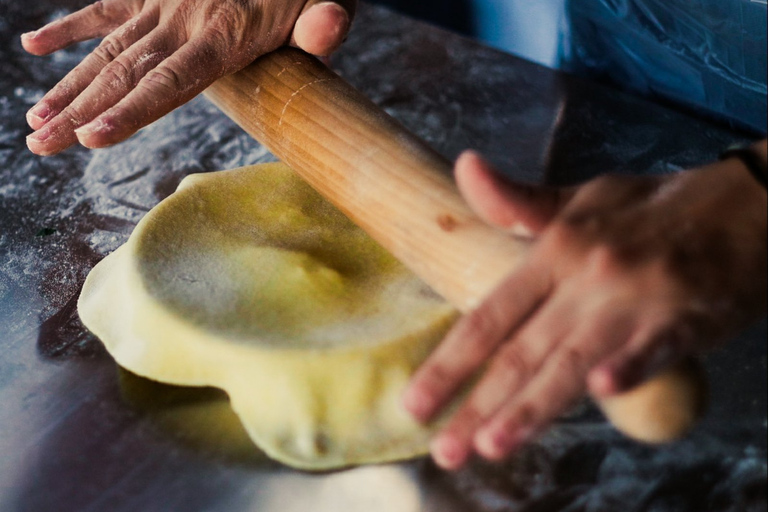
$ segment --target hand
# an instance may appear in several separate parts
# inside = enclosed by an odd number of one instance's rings
[[[584,185],[564,190],[546,190],[506,183],[497,178],[488,164],[472,153],[465,153],[456,163],[456,179],[467,202],[485,222],[509,231],[524,228],[535,239],[523,262],[479,308],[461,319],[414,377],[404,397],[405,406],[419,421],[431,421],[472,377],[479,376],[476,385],[430,446],[434,460],[445,469],[459,469],[474,452],[490,460],[500,460],[538,433],[589,390],[598,399],[625,392],[689,352],[709,347],[764,314],[767,302],[766,193],[737,159],[717,163],[698,170],[658,177],[600,177]]]
[[[35,55],[45,55],[78,42],[104,36],[100,45],[36,104],[27,115],[27,121],[35,132],[26,139],[30,150],[40,155],[52,155],[78,142],[89,148],[105,147],[124,140],[143,127],[193,98],[221,76],[236,72],[260,56],[288,43],[317,55],[328,55],[342,43],[350,26],[358,0],[103,0],[21,37],[24,48]]]

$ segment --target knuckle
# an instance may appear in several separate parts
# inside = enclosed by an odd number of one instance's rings
[[[126,5],[128,9],[131,14],[138,14],[143,10],[147,0],[133,0]]]
[[[183,81],[180,74],[169,65],[161,65],[151,71],[144,77],[140,83],[145,87],[154,91],[159,92],[169,93],[176,96],[183,92]]]
[[[68,121],[73,127],[77,127],[84,124],[90,120],[80,105],[76,104],[70,104],[61,112],[60,117]]]
[[[499,430],[509,432],[513,432],[522,428],[528,428],[537,425],[539,416],[539,405],[529,400],[526,400],[512,410],[503,418],[499,424]]]
[[[88,10],[89,17],[94,19],[95,22],[116,28],[124,21],[129,18],[140,13],[145,0],[131,0],[120,2],[99,0],[88,6]]]
[[[445,365],[440,363],[436,363],[428,367],[424,376],[425,390],[433,397],[437,395],[439,390],[443,389],[451,385],[455,379],[454,373],[450,368]]]
[[[592,248],[588,257],[588,265],[594,275],[601,277],[608,277],[616,275],[620,271],[623,266],[622,262],[622,258],[619,252],[613,245],[604,242],[596,245]]]
[[[538,408],[536,404],[529,402],[524,402],[519,408],[516,415],[516,422],[521,425],[531,425],[535,423],[538,416]]]
[[[527,381],[530,377],[532,373],[532,365],[524,355],[524,351],[519,344],[515,344],[511,348],[501,351],[497,357],[497,364],[500,369],[506,372],[515,373],[521,381]]]
[[[583,353],[579,350],[574,348],[568,348],[557,358],[555,362],[557,373],[564,376],[584,375],[588,372],[587,359]]]
[[[206,29],[205,34],[205,39],[211,43],[212,47],[222,52],[230,51],[234,48],[239,48],[243,40],[242,30],[233,30],[230,26],[226,25],[221,20],[210,24]]]
[[[129,1],[117,2],[110,2],[105,6],[104,13],[106,18],[111,20],[114,19],[122,19],[131,17],[139,14],[144,8],[146,1],[144,0],[127,0]]]
[[[131,0],[118,2],[99,0],[89,6],[90,14],[98,20],[102,22],[115,22],[139,13],[144,6],[145,0]]]
[[[237,1],[232,3],[219,4],[215,6],[215,11],[208,17],[211,21],[210,28],[220,33],[223,39],[232,43],[242,42],[246,29],[254,18],[252,8],[249,7],[248,2],[241,1]]]
[[[548,237],[550,244],[559,250],[571,246],[578,241],[578,234],[576,230],[569,220],[569,214],[565,214],[559,221],[553,224],[548,233]]]
[[[584,207],[575,209],[564,213],[562,219],[563,226],[569,228],[570,232],[591,233],[599,233],[605,230],[608,223],[608,218],[602,210],[598,208],[588,208]]]
[[[52,88],[50,92],[43,97],[44,101],[49,102],[56,102],[58,105],[63,106],[62,102],[71,101],[75,96],[72,92],[80,92],[80,88],[78,87],[78,83],[73,71],[71,72]]]
[[[106,65],[108,63],[116,59],[125,49],[125,44],[119,39],[121,38],[111,35],[105,38],[93,51],[92,55]]]
[[[251,60],[249,56],[237,51],[231,49],[235,47],[226,47],[222,48],[214,44],[208,44],[200,49],[198,56],[199,62],[204,64],[206,77],[219,77],[224,75],[230,70],[234,71],[248,64]],[[231,55],[231,58],[222,58],[222,55]]]
[[[462,408],[456,418],[456,422],[451,426],[453,431],[455,432],[459,431],[458,425],[462,426],[461,430],[473,429],[479,426],[485,421],[486,417],[475,404],[469,403]]]
[[[98,133],[103,136],[105,141],[111,141],[118,136],[124,136],[127,130],[133,133],[145,124],[144,117],[146,113],[141,111],[137,106],[128,102],[121,102],[107,110],[108,115],[101,116],[104,123],[105,129]]]
[[[473,311],[466,316],[464,325],[468,336],[469,344],[474,344],[481,343],[486,337],[485,335],[494,331],[497,323],[497,321],[491,310],[487,306]]]
[[[135,70],[131,65],[125,62],[125,59],[118,57],[103,68],[98,77],[98,79],[103,86],[110,88],[130,87],[135,84]]]
[[[483,310],[476,310],[466,316],[463,321],[460,333],[460,346],[459,350],[466,355],[470,355],[487,354],[495,346],[497,342],[493,334],[496,330],[497,322],[493,314]]]
[[[88,8],[95,17],[102,20],[107,18],[107,10],[105,4],[102,0],[98,0],[88,7]]]
[[[461,345],[461,352],[466,355],[486,354],[492,347],[494,343],[492,339],[482,333],[487,331],[472,331],[462,339]]]

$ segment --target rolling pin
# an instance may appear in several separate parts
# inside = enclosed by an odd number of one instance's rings
[[[451,176],[452,164],[312,56],[291,48],[284,48],[259,59],[240,72],[220,79],[205,92],[207,97],[242,128],[270,150],[461,312],[473,310],[520,263],[529,245],[486,225],[464,203]],[[662,373],[632,391],[603,401],[599,404],[610,421],[627,436],[650,443],[666,442],[685,436],[703,412],[706,392],[700,368],[687,362]]]

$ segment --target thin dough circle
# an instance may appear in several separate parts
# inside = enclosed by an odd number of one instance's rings
[[[97,335],[120,365],[137,374],[170,384],[219,387],[228,393],[232,406],[254,442],[270,456],[293,467],[309,470],[326,470],[352,465],[397,460],[425,454],[434,428],[418,425],[400,406],[400,396],[413,372],[444,335],[456,316],[456,311],[281,163],[188,176],[175,192],[146,215],[125,245],[95,266],[85,283],[79,302],[79,313],[85,325]]]

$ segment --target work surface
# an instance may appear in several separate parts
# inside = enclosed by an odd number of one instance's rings
[[[74,7],[76,2],[24,2],[0,0],[0,349],[0,511],[208,511],[311,512],[650,511],[762,511],[766,510],[766,329],[764,322],[707,359],[713,402],[709,416],[689,439],[668,447],[649,449],[621,438],[587,404],[509,462],[496,466],[477,461],[457,474],[441,473],[427,460],[320,475],[297,473],[265,459],[247,441],[220,393],[213,390],[187,390],[153,383],[122,372],[77,319],[75,306],[80,287],[93,265],[124,242],[139,219],[190,173],[214,171],[273,159],[271,155],[201,97],[116,147],[92,152],[79,148],[45,159],[26,151],[24,113],[94,46],[84,45],[44,58],[29,57],[20,49],[19,35]],[[576,182],[605,171],[668,173],[712,160],[722,148],[744,136],[715,125],[542,68],[382,10],[364,6],[349,41],[333,60],[334,69],[449,158],[468,146],[481,150],[514,177],[533,181]]]

